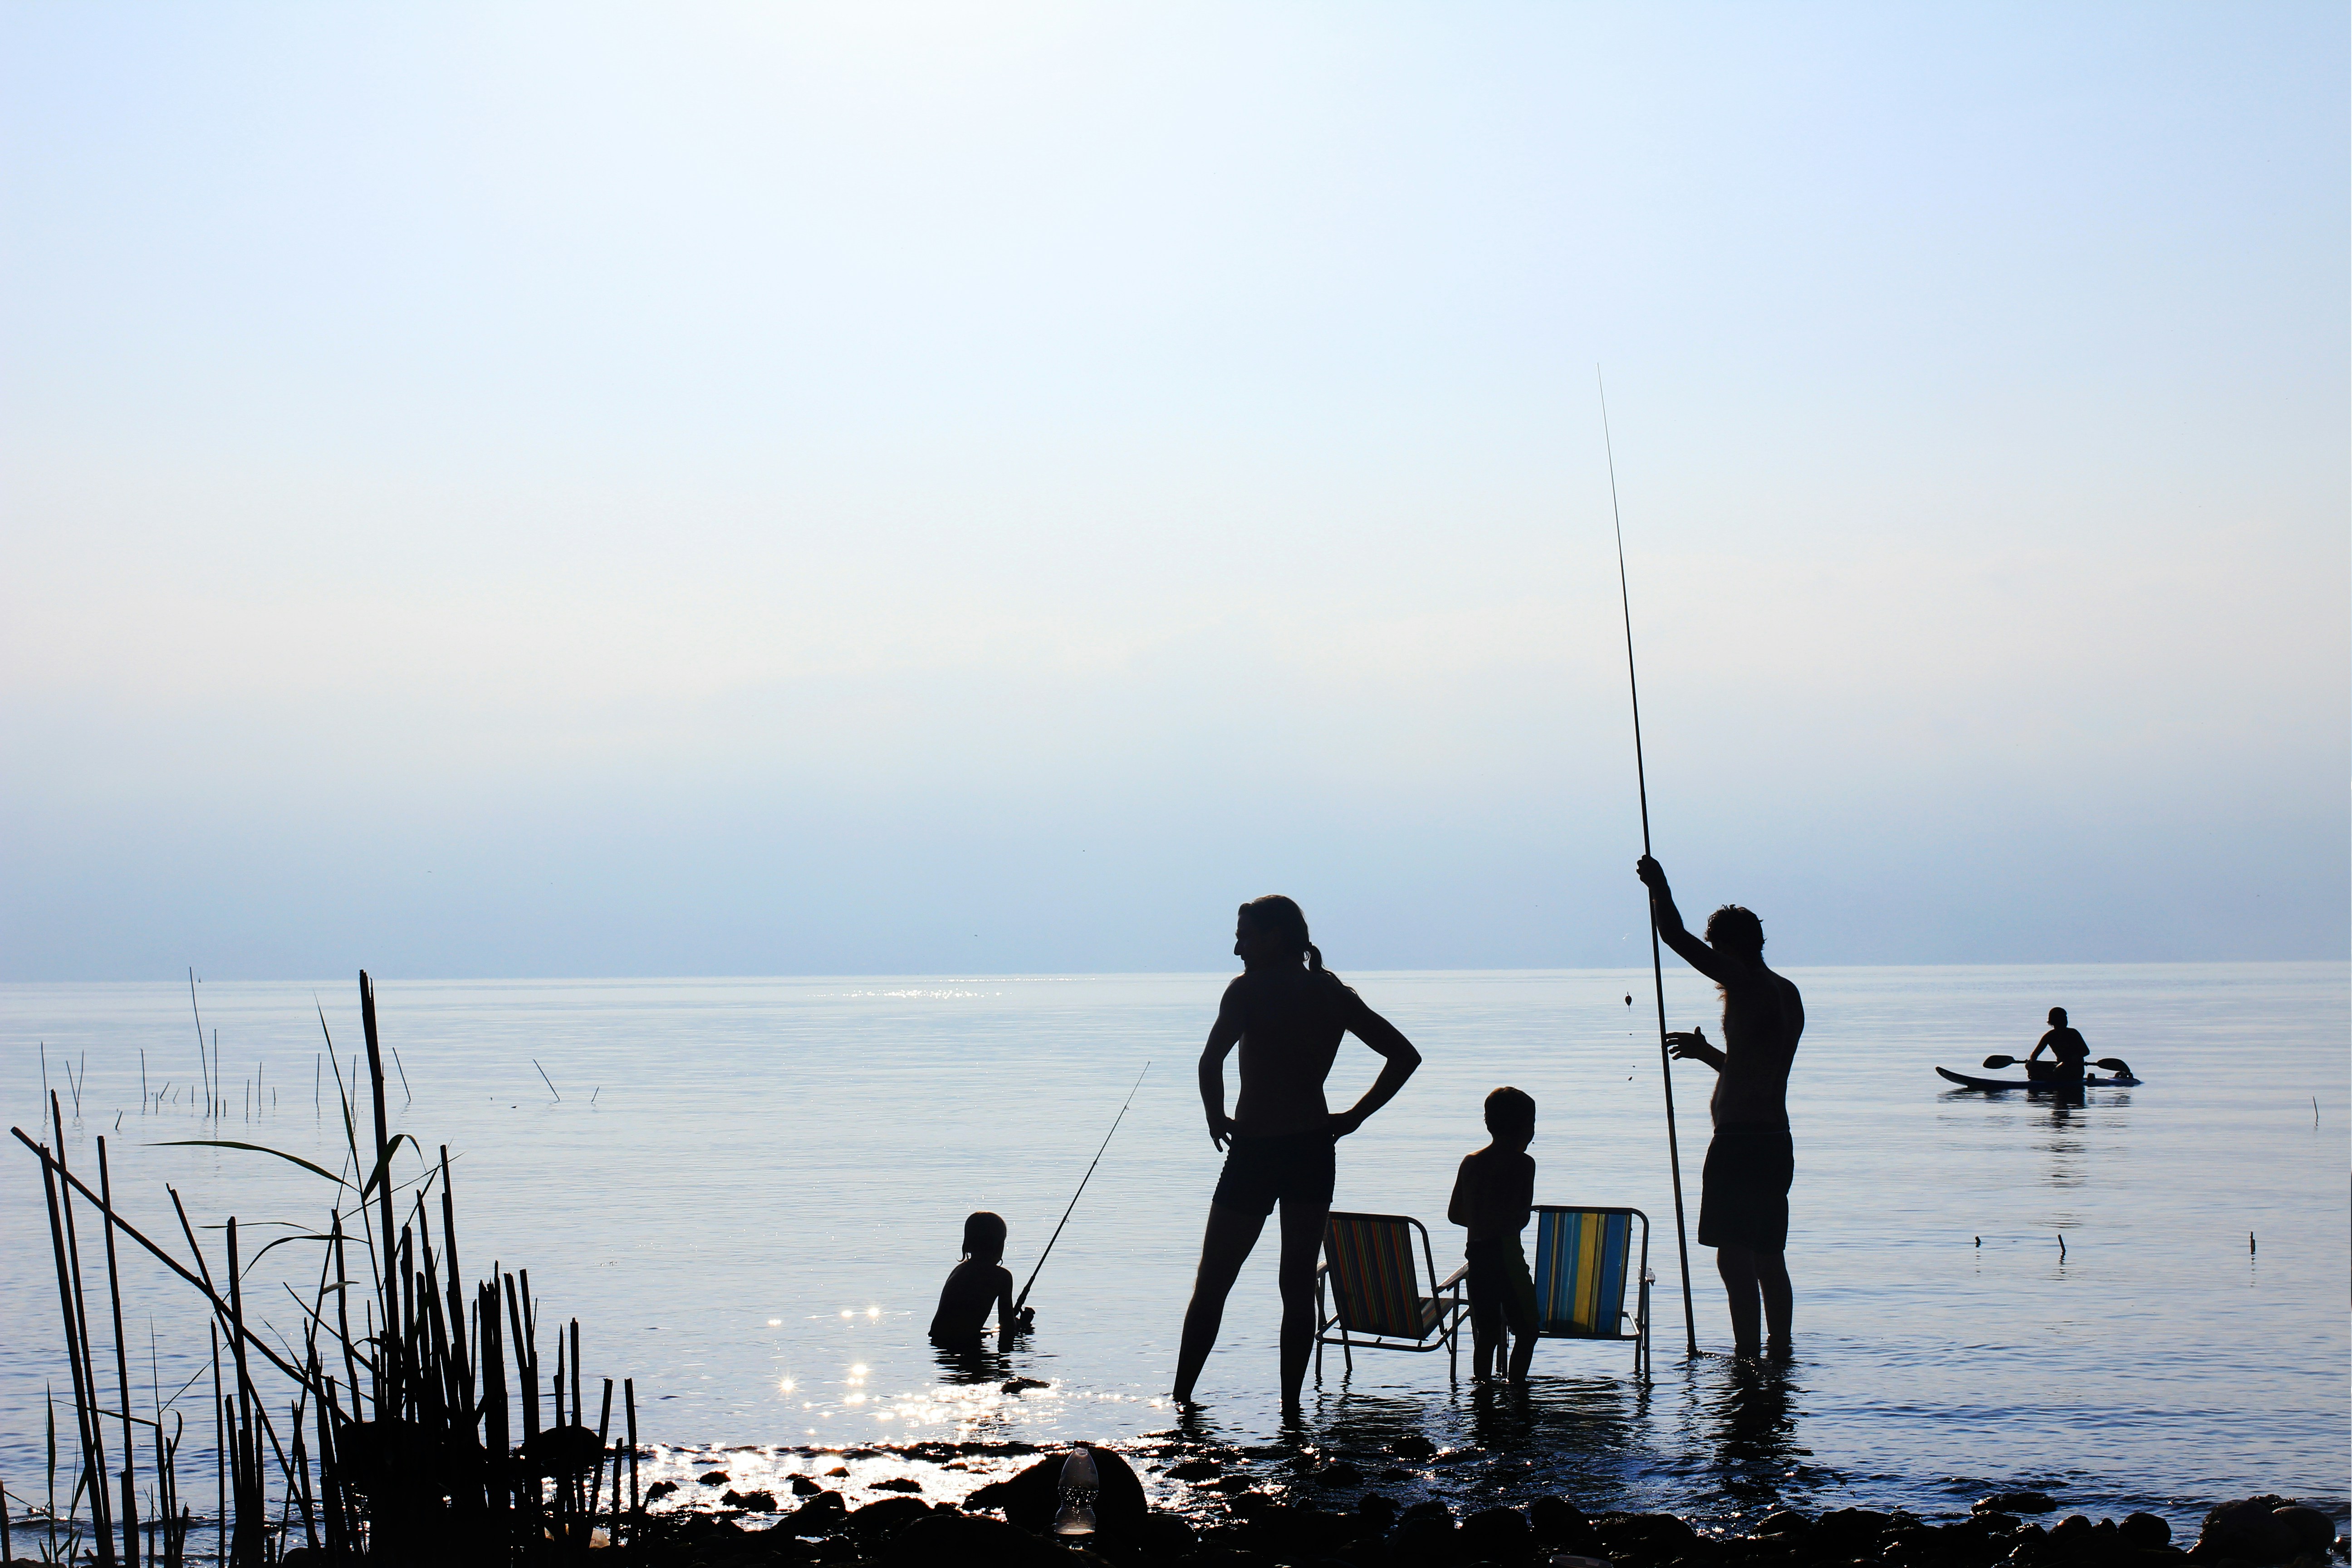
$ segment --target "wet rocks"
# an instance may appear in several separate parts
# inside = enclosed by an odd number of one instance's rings
[[[1573,1504],[1559,1497],[1549,1495],[1537,1498],[1528,1507],[1528,1514],[1531,1533],[1536,1542],[1580,1553],[1598,1547],[1598,1538],[1587,1516]]]
[[[1345,1460],[1335,1460],[1311,1474],[1310,1478],[1316,1485],[1326,1488],[1356,1488],[1364,1484],[1364,1475],[1356,1466]]]
[[[2118,1525],[2118,1537],[2125,1545],[2139,1550],[2159,1549],[2169,1545],[2170,1528],[2168,1522],[2159,1517],[2144,1511],[2136,1511],[2126,1516]]]
[[[644,1498],[647,1503],[656,1502],[679,1489],[679,1484],[676,1481],[665,1479],[655,1482],[645,1489]]]
[[[728,1472],[721,1470],[712,1470],[699,1477],[698,1481],[703,1486],[724,1486],[730,1483],[731,1478]]]
[[[1463,1554],[1472,1560],[1505,1563],[1524,1563],[1532,1552],[1535,1540],[1527,1517],[1516,1510],[1497,1507],[1480,1510],[1465,1519],[1459,1528],[1460,1544]]]
[[[793,1492],[801,1497],[812,1496],[824,1489],[819,1483],[808,1477],[801,1475],[794,1475],[790,1478],[790,1486]]]
[[[1438,1452],[1436,1445],[1425,1436],[1419,1434],[1410,1434],[1394,1441],[1391,1447],[1391,1452],[1402,1458],[1422,1460],[1433,1458]]]
[[[2054,1510],[2058,1504],[2044,1492],[2025,1490],[1999,1493],[1979,1500],[1972,1507],[1972,1510],[1979,1513],[1999,1513],[2015,1515],[2048,1513]]]
[[[892,1477],[875,1481],[868,1489],[908,1493],[919,1493],[922,1489],[920,1483],[910,1477]]]
[[[772,1492],[763,1489],[740,1493],[731,1488],[723,1493],[720,1500],[723,1505],[751,1511],[773,1512],[777,1508],[777,1500]]]
[[[2189,1554],[2202,1561],[2235,1560],[2264,1565],[2287,1561],[2304,1548],[2304,1537],[2294,1519],[2280,1517],[2284,1510],[2300,1507],[2288,1500],[2270,1494],[2222,1502],[2207,1512],[2199,1540]]]
[[[788,1528],[788,1532],[798,1537],[828,1535],[846,1521],[847,1506],[839,1493],[820,1491],[786,1517],[779,1528]]]
[[[1213,1461],[1202,1458],[1181,1462],[1166,1470],[1166,1474],[1172,1479],[1188,1481],[1196,1481],[1214,1479],[1220,1472],[1220,1467]]]

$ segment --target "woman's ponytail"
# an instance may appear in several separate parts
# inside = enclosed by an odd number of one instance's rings
[[[1318,947],[1309,941],[1305,945],[1305,951],[1307,960],[1307,966],[1310,971],[1320,973],[1323,970],[1322,956]]]

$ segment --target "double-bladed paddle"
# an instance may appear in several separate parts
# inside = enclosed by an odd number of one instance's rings
[[[2135,1077],[2127,1064],[2119,1058],[2100,1058],[2088,1064],[2124,1077]],[[1981,1066],[1987,1069],[1998,1069],[2018,1065],[2024,1065],[2026,1059],[2004,1054],[1993,1054],[1984,1058]]]

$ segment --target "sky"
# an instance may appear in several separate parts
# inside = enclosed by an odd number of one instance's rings
[[[1599,374],[1604,376],[1644,721],[1650,831],[1688,911],[1748,903],[1783,965],[2345,959],[2352,938],[2347,15],[2342,5],[142,5],[18,4],[0,14],[0,980],[594,975],[1223,970],[1242,899],[1292,893],[1335,969],[1638,965],[1646,958],[1636,782]]]

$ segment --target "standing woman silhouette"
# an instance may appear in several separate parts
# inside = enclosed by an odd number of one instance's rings
[[[1245,970],[1228,985],[1199,1064],[1199,1082],[1211,1139],[1227,1156],[1212,1201],[1193,1295],[1186,1311],[1173,1394],[1186,1404],[1217,1336],[1226,1299],[1276,1203],[1282,1210],[1278,1279],[1283,1304],[1280,1346],[1283,1410],[1296,1414],[1315,1332],[1314,1276],[1334,1188],[1334,1145],[1393,1097],[1422,1061],[1412,1043],[1323,965],[1300,908],[1287,897],[1270,894],[1240,906],[1234,950]],[[1343,1034],[1351,1032],[1385,1060],[1373,1085],[1350,1110],[1333,1114],[1322,1092]],[[1223,1063],[1237,1044],[1240,1047],[1240,1093],[1233,1118],[1224,1114]]]

